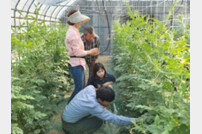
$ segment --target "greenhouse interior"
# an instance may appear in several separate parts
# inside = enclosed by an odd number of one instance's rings
[[[11,133],[15,134],[190,134],[190,0],[11,0]],[[113,99],[108,100],[110,95],[103,93],[104,99],[98,97],[98,92],[105,89],[113,92]],[[79,98],[90,89],[90,87],[95,95],[92,101],[90,99],[90,90],[87,99]],[[87,120],[81,125],[82,121],[85,117],[95,119],[95,122]],[[84,106],[89,108],[92,102],[92,111],[84,110]],[[99,69],[104,72],[104,76],[98,76]],[[68,122],[67,119],[72,120],[79,116],[76,122]],[[105,101],[112,103],[106,106],[102,102]],[[93,37],[91,42],[87,37]],[[103,122],[98,127],[98,121]],[[75,67],[82,67],[77,71]],[[99,106],[101,111],[97,111]]]

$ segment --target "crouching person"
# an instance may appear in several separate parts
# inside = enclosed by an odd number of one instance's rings
[[[129,125],[133,123],[130,121],[136,121],[136,119],[123,116],[120,116],[112,113],[106,109],[105,108],[105,107],[110,105],[110,103],[114,100],[115,96],[115,94],[111,87],[105,86],[101,87],[98,89],[91,85],[89,85],[78,93],[72,100],[69,104],[67,104],[62,115],[62,123],[63,131],[67,134],[91,134],[101,127],[103,123],[103,121],[107,121],[111,123],[122,125]]]

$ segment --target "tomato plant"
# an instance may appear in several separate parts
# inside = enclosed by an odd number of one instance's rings
[[[11,93],[11,130],[13,134],[20,133],[33,134],[46,133],[46,131],[50,125],[50,121],[53,114],[57,112],[57,107],[61,102],[66,101],[65,94],[70,88],[72,84],[72,80],[70,75],[68,72],[67,64],[69,57],[67,56],[65,47],[64,43],[65,33],[67,29],[60,24],[53,24],[50,26],[45,24],[45,21],[40,22],[37,20],[37,16],[32,16],[33,21],[27,23],[27,28],[23,29],[24,24],[20,27],[16,29],[12,28],[13,32],[11,38],[11,50],[13,57],[12,56],[11,79],[12,84]]]
[[[180,27],[176,29],[168,27],[157,19],[150,18],[147,16],[142,16],[136,11],[128,13],[131,19],[123,24],[117,21],[114,25],[114,32],[115,30],[113,49],[113,55],[111,61],[112,70],[117,78],[115,88],[117,96],[115,104],[116,103],[119,113],[133,117],[139,117],[140,121],[140,124],[134,123],[134,127],[128,128],[131,133],[141,133],[164,134],[188,134],[190,130],[190,86],[190,55],[189,48],[190,44],[189,33],[189,24],[185,25],[181,25],[182,20],[178,22]]]

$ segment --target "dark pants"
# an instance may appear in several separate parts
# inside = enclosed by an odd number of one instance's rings
[[[91,76],[93,72],[93,68],[95,64],[95,63],[94,59],[93,61],[90,62],[92,63],[87,63],[89,70],[89,78]]]
[[[68,101],[68,103],[72,100],[75,95],[84,88],[85,84],[84,71],[83,65],[82,67],[81,65],[73,67],[69,64],[68,63],[69,67],[69,71],[73,77],[75,87],[73,92]]]
[[[92,134],[102,126],[103,122],[104,121],[94,116],[88,116],[86,117],[85,117],[75,123],[71,123],[65,122],[62,118],[62,126],[63,130],[65,133],[66,134]]]

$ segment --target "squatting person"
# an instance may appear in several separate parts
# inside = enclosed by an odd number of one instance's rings
[[[63,131],[67,134],[91,134],[101,127],[103,123],[103,121],[107,121],[115,124],[124,125],[129,125],[133,123],[130,121],[137,121],[137,118],[131,118],[114,114],[106,109],[104,108],[108,106],[109,106],[112,101],[114,100],[115,96],[115,94],[113,90],[108,86],[104,86],[97,89],[93,86],[89,85],[78,93],[72,100],[69,104],[67,104],[62,115],[62,125]]]

